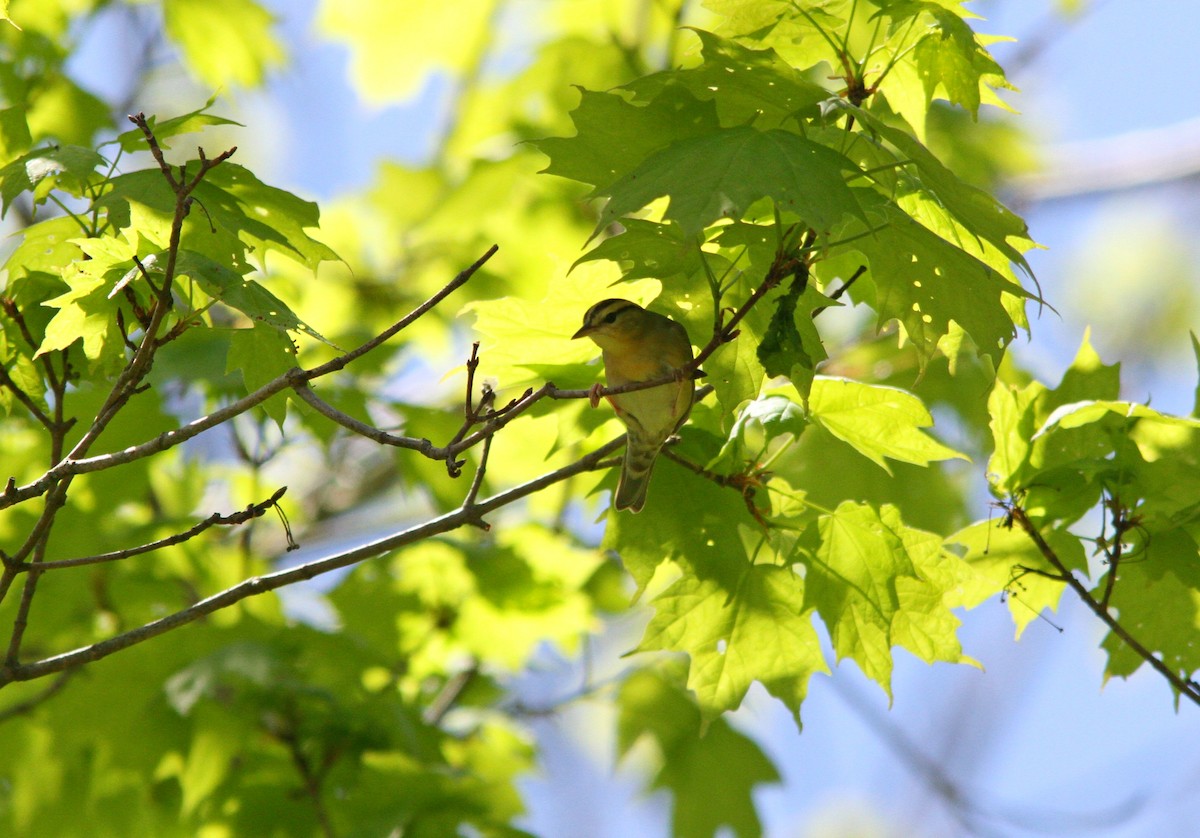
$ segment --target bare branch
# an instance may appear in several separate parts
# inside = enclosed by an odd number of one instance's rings
[[[318,824],[324,838],[336,838],[337,833],[334,828],[322,795],[322,786],[328,769],[333,763],[337,750],[327,752],[320,767],[315,767],[306,752],[297,730],[302,724],[302,720],[289,718],[285,724],[264,725],[269,733],[287,749],[293,765],[302,780],[304,793],[310,800],[315,810]]]
[[[261,516],[278,503],[286,491],[286,487],[281,487],[269,498],[256,504],[250,504],[243,510],[227,515],[215,513],[186,531],[152,542],[140,546],[112,552],[71,559],[44,561],[36,565],[24,564],[17,567],[18,572],[34,570],[39,573],[51,570],[90,565],[120,560],[151,552],[188,541],[214,526],[236,526]]]
[[[444,718],[476,676],[479,670],[478,661],[472,662],[471,666],[457,673],[449,678],[431,703],[422,714],[422,721],[427,725],[433,727],[439,726]]]
[[[489,436],[484,441],[479,464],[477,468],[470,487],[462,504],[463,509],[476,510],[476,499],[481,488],[486,471],[493,437]],[[486,531],[490,529],[490,525],[478,514],[470,523]]]
[[[264,593],[378,556],[471,523],[479,517],[582,472],[595,470],[606,457],[625,443],[625,437],[621,436],[572,463],[493,496],[470,507],[463,506],[418,525],[341,553],[261,576],[251,578],[167,616],[101,641],[61,654],[26,664],[7,661],[0,669],[0,686],[15,681],[31,680],[97,660],[170,631],[249,597]]]
[[[17,703],[0,711],[0,725],[18,716],[29,713],[61,691],[66,686],[68,682],[79,670],[75,669],[68,669],[59,673],[57,677],[50,684],[33,696],[23,701]]]
[[[53,427],[55,423],[11,377],[4,366],[0,364],[0,384],[9,390],[13,395],[30,413],[40,424],[49,429]]]
[[[441,459],[438,455],[439,449],[429,439],[399,436],[379,429],[362,422],[335,408],[316,395],[307,382],[299,382],[292,387],[299,398],[319,413],[337,424],[357,434],[380,444],[417,451],[432,459]]]
[[[356,359],[370,352],[413,323],[469,280],[498,250],[498,245],[493,244],[479,259],[462,271],[442,288],[414,309],[410,313],[374,338],[367,341],[357,348],[306,372],[305,379],[309,381],[335,371],[340,370]]]
[[[176,180],[170,166],[166,161],[156,138],[143,112],[127,116],[128,120],[137,126],[142,132],[147,142],[150,151],[160,170],[173,191],[178,191],[180,185]]]
[[[376,347],[412,323],[463,284],[495,253],[498,247],[493,245],[484,255],[414,310],[379,335],[354,350],[309,370],[294,367],[241,399],[176,429],[164,433],[143,443],[116,452],[92,457],[76,458],[75,453],[60,461],[39,478],[19,488],[10,483],[0,495],[0,510],[44,494],[58,482],[69,476],[99,471],[148,457],[178,445],[260,404],[277,393],[339,370]]]
[[[1031,539],[1041,554],[1061,575],[1062,579],[1108,628],[1132,649],[1135,653],[1167,679],[1176,690],[1193,702],[1200,706],[1200,684],[1181,676],[1132,636],[1103,604],[1091,595],[1087,588],[1072,574],[1027,515],[1022,507],[1014,503],[1008,503],[1005,508],[1012,518]]]

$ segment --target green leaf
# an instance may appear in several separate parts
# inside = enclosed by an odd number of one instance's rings
[[[1194,640],[1200,630],[1200,595],[1197,591],[1195,570],[1200,554],[1194,539],[1176,531],[1170,534],[1154,534],[1146,539],[1146,556],[1131,556],[1119,565],[1118,578],[1113,589],[1111,605],[1119,615],[1121,626],[1141,644],[1185,680],[1190,680],[1200,668],[1200,652]],[[1110,631],[1101,644],[1108,656],[1105,669],[1105,679],[1115,676],[1127,678],[1144,665],[1145,659]],[[1101,581],[1092,595],[1101,597],[1105,579]]]
[[[528,665],[536,652],[550,642],[568,654],[574,651],[581,638],[595,625],[591,603],[583,589],[603,558],[594,551],[575,546],[569,538],[532,524],[510,527],[492,546],[469,553],[464,567],[473,575],[478,594],[450,601],[457,612],[452,634],[474,658],[492,660],[493,665],[517,670]],[[431,578],[425,584],[436,584]],[[409,567],[406,555],[404,567]]]
[[[623,87],[634,92],[644,101],[675,85],[682,85],[700,100],[712,100],[716,105],[722,126],[744,125],[753,120],[758,127],[779,127],[794,120],[818,115],[817,105],[835,95],[783,61],[773,49],[755,50],[701,29],[692,29],[701,41],[702,63],[697,67],[655,73],[641,78]]]
[[[808,425],[804,409],[794,397],[796,393],[789,388],[776,388],[741,409],[717,458],[707,465],[711,469],[723,463],[732,470],[741,471],[747,462],[760,462],[766,458],[768,450],[774,441],[781,437],[797,439]]]
[[[655,611],[638,651],[685,651],[692,658],[687,687],[695,692],[706,723],[727,710],[737,709],[751,683],[759,681],[791,710],[798,722],[809,679],[815,672],[828,672],[804,596],[805,582],[789,568],[767,565],[747,565],[732,588],[715,580],[686,575],[653,601]]]
[[[915,168],[918,179],[915,184],[917,188],[927,193],[972,235],[990,243],[1010,261],[1021,267],[1027,275],[1033,276],[1027,260],[1012,242],[1028,242],[1029,232],[1026,223],[989,193],[967,183],[940,161],[927,147],[904,131],[887,123],[867,110],[842,104],[841,107],[854,115],[896,150],[899,160],[906,161]],[[975,243],[968,239],[955,242],[966,249]]]
[[[253,0],[163,0],[163,12],[166,31],[182,51],[187,66],[207,87],[216,88],[231,85],[252,87],[261,84],[268,70],[285,62],[284,48],[270,30],[274,22],[272,15]]]
[[[5,367],[9,377],[21,392],[25,393],[44,412],[48,410],[46,395],[47,388],[40,368],[31,358],[24,354],[19,354],[13,350],[6,332],[0,329],[0,361]],[[15,401],[13,393],[8,387],[0,388],[0,407],[7,414],[12,412]]]
[[[828,358],[813,318],[815,313],[832,305],[837,305],[814,287],[806,284],[801,288],[794,281],[792,287],[778,299],[768,327],[757,348],[757,356],[767,376],[786,376],[794,383],[802,398],[806,399],[810,393],[816,365]]]
[[[1015,89],[1005,80],[1003,71],[982,45],[973,31],[959,15],[941,3],[928,1],[892,4],[887,11],[889,16],[898,21],[905,15],[925,12],[933,17],[936,26],[916,44],[914,58],[925,88],[927,99],[931,100],[940,93],[976,116],[981,102],[1001,103],[991,90],[997,88]]]
[[[109,350],[119,351],[124,346],[115,324],[116,304],[108,300],[106,281],[102,278],[80,273],[71,283],[71,290],[43,304],[58,310],[47,326],[43,340],[37,351],[37,356],[63,349],[79,340],[83,342],[84,355],[96,362]]]
[[[1200,419],[1200,339],[1198,339],[1195,332],[1191,332],[1190,335],[1194,355],[1197,364],[1198,382],[1194,394],[1194,398],[1192,412],[1192,416]]]
[[[314,270],[321,261],[338,261],[338,255],[327,246],[311,237],[307,231],[319,227],[320,212],[316,203],[304,200],[287,191],[264,184],[249,170],[239,165],[226,162],[212,170],[194,193],[220,226],[221,220],[255,251],[259,251],[261,263],[265,266],[267,251],[274,250]]]
[[[999,516],[991,520],[977,522],[946,538],[945,545],[965,547],[963,558],[973,574],[961,587],[961,605],[971,608],[1002,591],[1015,626],[1018,639],[1029,624],[1040,616],[1044,609],[1056,610],[1066,584],[1054,577],[1058,572],[1045,558],[1031,538],[1018,527]],[[1079,539],[1068,531],[1056,528],[1042,531],[1043,537],[1066,567],[1076,570],[1086,570],[1087,558]]]
[[[729,590],[736,586],[738,576],[749,561],[741,529],[748,526],[757,527],[738,493],[719,486],[670,461],[660,460],[655,467],[645,509],[638,515],[610,515],[601,547],[616,551],[635,582],[640,596],[663,561],[673,560],[690,574],[698,577],[719,579]],[[694,515],[678,515],[678,498],[687,497]]]
[[[16,197],[23,192],[33,192],[35,204],[43,203],[50,189],[56,187],[64,189],[76,195],[81,195],[97,167],[105,164],[105,159],[91,149],[70,145],[50,147],[29,152],[4,166],[0,171],[0,200],[3,206],[0,217],[4,216]]]
[[[241,371],[247,392],[251,392],[285,373],[295,366],[295,348],[284,332],[268,324],[256,323],[253,328],[234,330],[227,358],[226,372]],[[273,396],[263,403],[263,410],[282,427],[286,416],[286,402],[284,394],[280,393]]]
[[[330,346],[336,347],[295,315],[288,306],[256,281],[244,277],[227,267],[201,254],[182,249],[177,258],[175,267],[177,276],[188,276],[194,279],[209,296],[243,313],[253,322],[266,324],[280,330],[302,332]]]
[[[835,34],[844,29],[847,23],[845,16],[850,6],[845,0],[811,0],[803,5],[803,15],[798,4],[789,0],[705,0],[703,5],[723,17],[717,31],[726,34],[736,34],[738,39],[773,46],[791,64],[806,71],[823,61],[833,66],[836,62],[825,39],[826,35]]]
[[[428,3],[406,4],[380,3],[347,3],[340,0],[322,0],[318,14],[318,25],[323,32],[346,43],[350,49],[350,78],[363,99],[374,106],[409,100],[416,95],[432,70],[447,71],[452,78],[469,71],[493,26],[497,0],[464,0],[451,4]]]
[[[804,537],[809,547],[809,557],[806,561],[806,607],[815,608],[828,628],[838,660],[849,657],[855,660],[865,674],[891,695],[893,624],[902,609],[897,581],[903,577],[918,579],[916,568],[899,532],[874,509],[847,501],[818,519],[819,539],[810,528]]]
[[[112,118],[109,103],[83,88],[68,75],[56,67],[47,69],[37,80],[37,90],[29,104],[27,116],[28,129],[34,141],[51,139],[64,145],[90,146],[98,132],[109,130]]]
[[[757,744],[721,719],[714,720],[700,736],[701,720],[696,706],[672,678],[653,670],[641,670],[626,678],[617,697],[618,710],[618,754],[624,757],[639,739],[652,738],[661,756],[661,766],[654,778],[652,787],[669,790],[674,797],[671,834],[683,838],[707,838],[727,831],[742,838],[761,835],[761,827],[751,795],[760,784],[779,782],[778,772]]]
[[[703,365],[708,376],[706,381],[714,387],[716,398],[730,416],[745,402],[756,397],[759,393],[763,383],[765,373],[758,357],[758,342],[755,337],[765,333],[768,321],[766,309],[756,306],[740,324],[742,334],[739,339],[720,346]]]
[[[1104,401],[1087,400],[1064,405],[1053,412],[1034,436],[1035,440],[1044,435],[1051,434],[1056,428],[1069,429],[1079,428],[1099,421],[1110,416],[1116,416],[1123,419],[1143,419],[1187,429],[1200,429],[1200,419],[1164,414],[1145,405],[1129,402],[1108,400]]]
[[[152,131],[159,146],[164,150],[171,149],[167,140],[177,136],[197,132],[208,126],[219,125],[232,125],[243,127],[239,122],[207,113],[216,101],[215,96],[208,100],[203,107],[189,113],[162,120],[153,115],[147,116],[147,122]],[[116,140],[124,152],[129,153],[145,149],[147,141],[145,135],[140,128],[134,128],[119,135]]]
[[[827,232],[848,216],[867,220],[853,192],[845,183],[845,172],[858,171],[851,161],[832,149],[781,129],[762,131],[736,126],[681,140],[651,155],[638,168],[596,193],[611,196],[598,221],[596,231],[666,195],[671,201],[664,213],[665,220],[678,222],[685,236],[691,236],[721,218],[739,219],[754,202],[771,197],[780,210],[799,217],[820,232]]]
[[[945,549],[940,536],[902,525],[896,507],[884,506],[881,518],[900,535],[915,571],[915,576],[902,575],[896,579],[897,594],[900,607],[892,623],[891,634],[893,642],[930,664],[940,661],[981,666],[977,661],[964,655],[956,633],[962,623],[950,609],[961,605],[961,591],[973,574],[972,569],[956,555]]]
[[[606,238],[576,261],[572,267],[595,260],[606,260],[620,264],[623,279],[653,278],[663,280],[680,275],[687,276],[701,270],[701,252],[696,243],[684,237],[678,225],[658,223],[642,219],[631,218],[623,220],[621,233]]]
[[[1048,389],[1038,381],[1022,387],[1014,386],[998,380],[989,396],[988,409],[994,449],[988,465],[993,490],[1001,496],[1014,496],[1023,486],[1022,473],[1026,468],[1031,447],[1030,440],[1037,428],[1036,404],[1045,396]]]
[[[233,770],[237,756],[243,748],[246,738],[254,731],[244,722],[240,722],[227,713],[207,708],[198,714],[189,745],[183,772],[180,778],[183,794],[181,811],[185,817],[193,815],[199,805],[210,797]]]
[[[1137,447],[1123,444],[1128,422],[1138,419],[1159,420],[1182,429],[1189,425],[1142,406],[1113,400],[1119,391],[1119,367],[1102,363],[1085,336],[1079,352],[1057,388],[1050,390],[1036,382],[1019,389],[998,382],[989,401],[995,449],[989,469],[994,490],[1003,496],[1015,496],[1027,491],[1021,502],[1037,517],[1076,519],[1094,505],[1106,484],[1121,481],[1121,473],[1138,465],[1119,453],[1121,448],[1134,455]]]
[[[551,162],[543,172],[573,179],[596,187],[595,194],[608,187],[656,152],[682,140],[704,136],[720,126],[713,102],[702,102],[685,89],[669,87],[647,105],[635,105],[618,93],[582,90],[580,105],[570,113],[576,129],[576,136],[567,138],[554,137],[533,141],[537,148],[550,157]]]
[[[918,397],[897,388],[868,385],[847,379],[818,376],[814,381],[808,405],[810,419],[850,445],[890,473],[885,458],[926,466],[932,461],[968,457],[939,443],[921,429],[933,425],[932,416]]]
[[[198,207],[194,207],[184,226],[183,247],[238,269],[247,264],[248,251],[257,251],[260,264],[265,266],[266,252],[274,250],[312,269],[320,262],[339,258],[330,248],[311,237],[307,231],[320,223],[317,205],[262,183],[248,169],[226,161],[210,171],[193,192]],[[165,249],[175,208],[175,195],[157,169],[138,171],[112,178],[109,190],[96,204],[107,210],[114,226],[121,229],[133,224],[141,234]],[[187,167],[194,173],[197,162],[193,160]]]
[[[33,143],[28,125],[26,112],[24,108],[14,106],[0,109],[0,164],[6,164],[23,152]]]
[[[870,262],[870,272],[859,280],[851,296],[866,300],[877,311],[879,326],[894,318],[903,325],[906,337],[912,341],[923,359],[933,355],[941,339],[949,333],[955,322],[971,337],[981,354],[998,360],[1017,332],[1009,305],[1016,305],[1032,295],[984,262],[925,227],[892,202],[873,192],[857,190],[860,202],[882,223],[869,228],[856,221],[847,225],[838,238],[858,237],[845,246],[861,253]],[[866,289],[875,288],[873,297]]]

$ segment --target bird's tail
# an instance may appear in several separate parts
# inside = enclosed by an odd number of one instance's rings
[[[654,463],[659,451],[659,447],[632,445],[627,446],[619,481],[614,500],[614,505],[617,510],[628,509],[635,513],[641,511],[646,501],[647,492]]]

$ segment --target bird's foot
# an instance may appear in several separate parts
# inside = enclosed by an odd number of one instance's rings
[[[590,404],[593,409],[597,408],[603,392],[604,387],[601,383],[597,382],[588,390],[588,397]]]

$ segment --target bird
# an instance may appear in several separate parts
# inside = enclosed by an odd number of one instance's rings
[[[692,346],[686,329],[677,322],[625,299],[605,299],[592,306],[584,315],[582,326],[571,339],[589,338],[600,347],[608,386],[614,387],[676,375],[675,381],[651,388],[607,396],[617,415],[627,428],[627,443],[621,475],[614,498],[614,508],[638,513],[644,506],[652,468],[663,445],[685,422],[691,409],[693,394],[692,376],[683,369],[693,360]],[[597,407],[601,385],[596,384],[591,391],[591,405]]]

